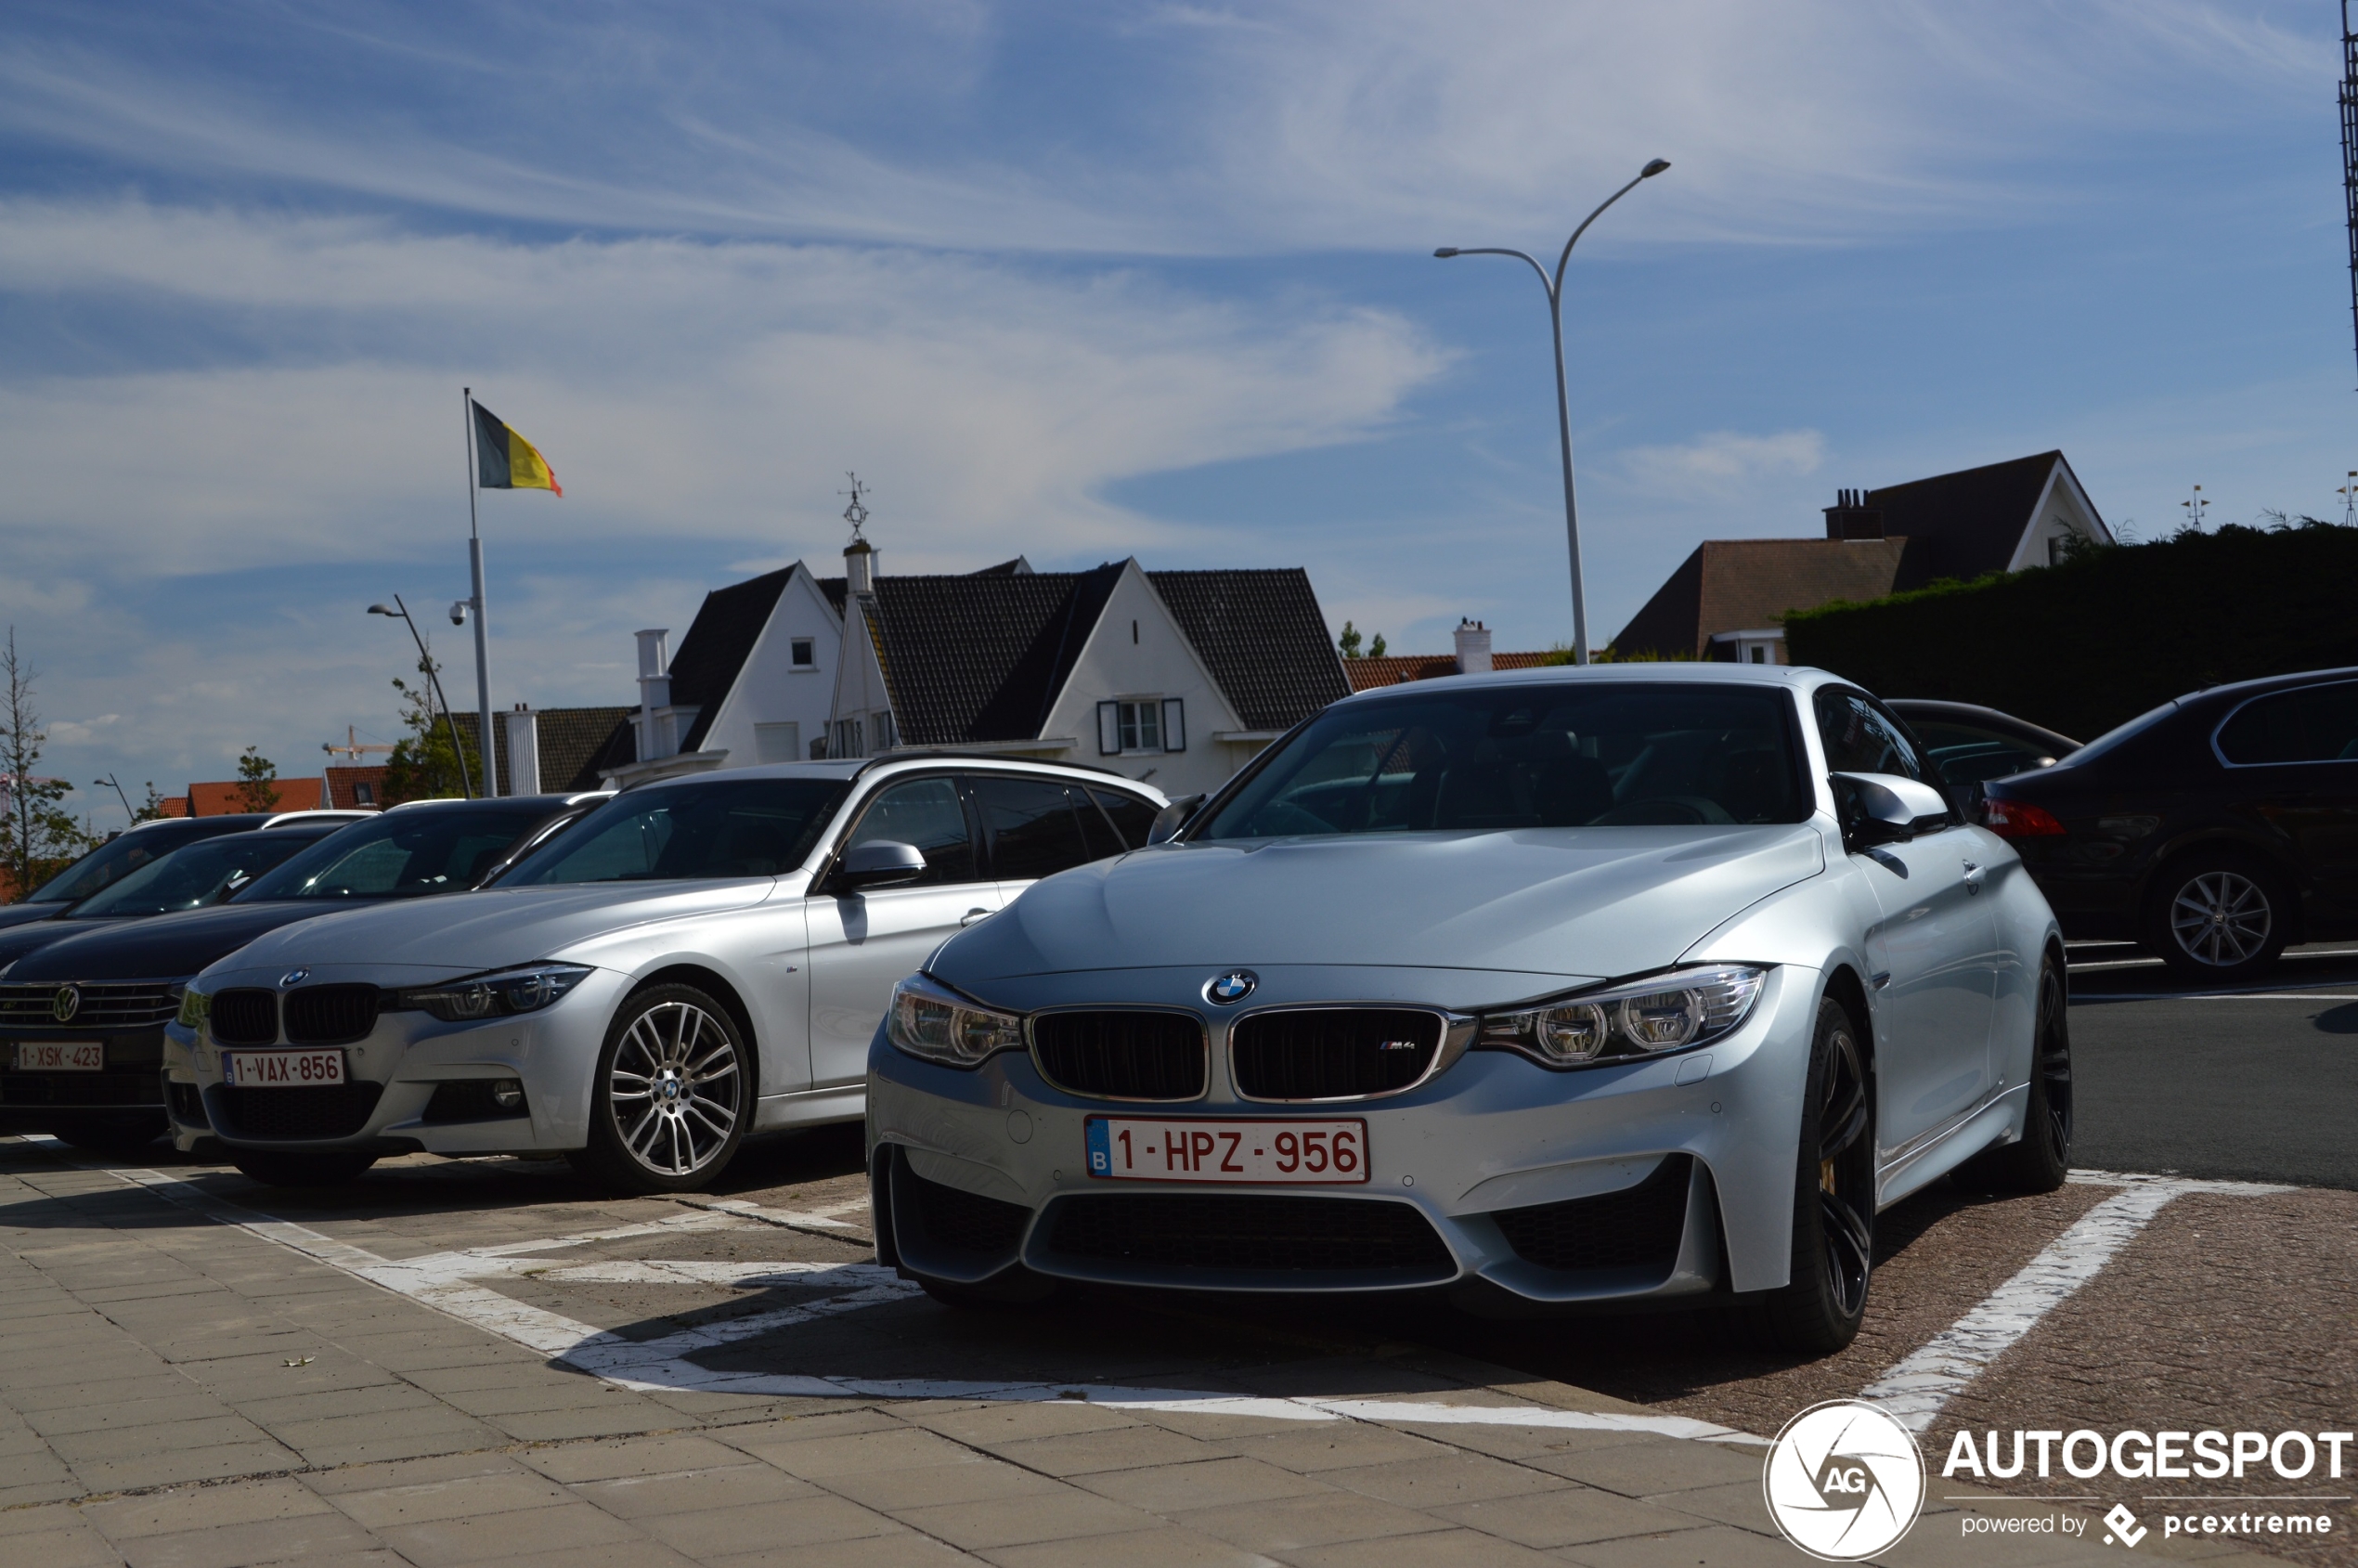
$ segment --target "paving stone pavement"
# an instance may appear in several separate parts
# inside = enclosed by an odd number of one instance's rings
[[[1580,1563],[1599,1568],[1805,1562],[1773,1532],[1761,1501],[1759,1448],[1643,1432],[1393,1419],[1282,1419],[1228,1409],[1110,1407],[1094,1399],[822,1397],[612,1382],[39,1144],[0,1139],[0,1568],[222,1568],[240,1564],[693,1563],[1302,1564]],[[659,1253],[619,1242],[572,1245],[486,1285],[493,1299],[643,1341],[771,1309],[797,1267],[832,1267],[865,1257],[858,1217],[796,1227],[658,1200],[600,1200],[567,1184],[499,1183],[422,1160],[394,1163],[337,1207],[294,1215],[286,1198],[216,1170],[175,1173],[381,1258],[419,1259],[707,1215],[712,1227],[670,1226]],[[978,1376],[998,1354],[1017,1378],[1090,1369],[1267,1397],[1382,1398],[1388,1409],[1478,1402],[1535,1411],[1643,1414],[1642,1406],[1418,1346],[1336,1348],[1195,1315],[995,1325],[907,1298],[734,1343],[735,1361],[797,1374],[817,1355],[918,1377]],[[2089,1562],[2118,1555],[2085,1540],[2038,1547],[1965,1539],[1961,1518],[2008,1505],[1937,1502],[1886,1561],[1896,1564]],[[797,1212],[816,1213],[858,1187],[836,1178],[801,1184]],[[2152,1540],[2146,1553],[2234,1563],[2239,1551]],[[649,1282],[648,1256],[679,1275]]]

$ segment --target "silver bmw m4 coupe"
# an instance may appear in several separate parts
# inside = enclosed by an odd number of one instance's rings
[[[1197,810],[1167,810],[1147,848],[1046,879],[941,946],[899,990],[869,1051],[869,1165],[885,1259],[951,1302],[1036,1298],[1064,1280],[1249,1292],[1447,1290],[1472,1311],[1514,1314],[1686,1303],[1731,1307],[1771,1341],[1809,1352],[1847,1343],[1865,1310],[1877,1212],[1949,1173],[1996,1190],[2048,1191],[2065,1180],[2073,1121],[2063,949],[2052,912],[2004,841],[1961,817],[1904,724],[1872,696],[1816,669],[1663,664],[1529,671],[1421,682],[1346,698],[1281,739]]]

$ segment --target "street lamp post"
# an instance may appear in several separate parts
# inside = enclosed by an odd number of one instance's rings
[[[1434,252],[1435,258],[1447,259],[1464,255],[1505,255],[1522,259],[1534,267],[1546,290],[1550,312],[1558,397],[1560,434],[1574,617],[1574,664],[1589,663],[1581,552],[1578,535],[1574,465],[1562,337],[1561,310],[1562,278],[1574,246],[1597,217],[1637,185],[1670,168],[1666,160],[1653,159],[1635,177],[1594,209],[1568,239],[1552,275],[1533,256],[1516,249],[1442,247]]]
[[[421,637],[401,597],[395,594],[394,608],[379,603],[370,605],[367,613],[402,619],[411,631],[420,654],[421,669],[428,675],[431,687],[448,730],[455,758],[461,774],[462,791],[467,798],[473,799],[471,777],[464,754],[463,746],[448,705],[439,684],[438,675]]]

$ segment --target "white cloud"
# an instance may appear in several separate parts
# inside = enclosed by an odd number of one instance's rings
[[[1631,484],[1642,494],[1674,499],[1721,501],[1742,500],[1760,483],[1805,477],[1819,470],[1825,457],[1825,438],[1820,431],[1803,428],[1759,436],[1727,431],[1707,434],[1681,445],[1637,447],[1622,454],[1623,465]]]

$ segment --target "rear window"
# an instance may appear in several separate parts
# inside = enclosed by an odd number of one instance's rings
[[[2237,710],[2217,732],[2221,756],[2234,765],[2253,765],[2358,760],[2358,682],[2344,681],[2287,691],[2254,699]]]
[[[619,795],[502,876],[499,886],[774,876],[802,866],[818,836],[849,791],[849,784],[830,780],[766,778],[735,780],[707,779],[647,786]]]
[[[127,833],[85,855],[33,892],[27,902],[69,902],[85,899],[186,845],[227,833],[247,831],[246,822],[211,828],[193,824],[141,829]]]
[[[74,918],[149,915],[204,906],[227,899],[320,836],[315,833],[239,833],[193,843],[133,873],[77,905],[71,913]]]
[[[1700,684],[1563,682],[1527,686],[1482,686],[1337,705],[1288,742],[1193,838],[1225,839],[1450,830],[1758,823],[1802,821],[1811,809],[1796,763],[1790,698],[1781,689]]]

